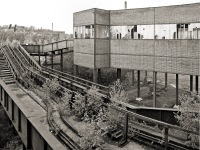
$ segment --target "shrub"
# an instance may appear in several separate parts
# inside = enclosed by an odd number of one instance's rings
[[[180,97],[181,103],[179,111],[175,116],[178,120],[179,123],[181,127],[188,130],[197,132],[199,133],[200,116],[199,112],[200,104],[200,97],[196,95],[190,96],[184,95]],[[193,134],[189,134],[189,137],[188,137],[190,140],[186,142],[186,144],[193,147],[194,148],[199,146],[199,136],[197,136]]]

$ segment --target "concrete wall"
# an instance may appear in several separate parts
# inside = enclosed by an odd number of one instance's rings
[[[110,11],[106,10],[98,9],[96,9],[96,24],[109,25],[110,23]]]
[[[125,25],[141,25],[150,24],[154,24],[154,8],[142,8],[140,9],[131,9],[115,10],[111,10],[110,15],[110,25],[118,25],[116,26]]]
[[[163,24],[178,23],[191,23],[196,22],[194,23],[200,22],[199,12],[200,10],[200,3],[194,3],[196,4],[181,5],[173,6],[161,7],[157,7],[155,10],[155,23],[158,24]]]
[[[8,86],[4,84],[2,80],[0,80],[0,101],[12,123],[19,135],[23,143],[26,148],[31,148],[31,147],[35,150],[47,150],[58,149],[62,150],[66,149],[48,130],[48,126],[42,123],[41,118],[43,120],[46,115],[44,110],[37,104],[27,95],[25,94],[21,94],[22,90],[17,89],[16,89],[16,85],[12,86]],[[4,104],[8,99],[8,103],[4,106]],[[14,114],[14,120],[12,120],[12,114]],[[33,107],[28,108],[26,107],[28,106],[32,106]],[[14,109],[12,109],[12,108],[12,103],[14,107]],[[17,96],[15,93],[16,91],[17,90]],[[19,128],[19,125],[21,125],[21,128]],[[18,94],[19,91],[20,94]],[[39,114],[34,114],[37,113]]]
[[[199,50],[200,44],[200,40],[111,40],[111,67],[128,69],[145,70],[163,72],[175,73],[186,74],[196,75],[200,75],[199,69],[200,63],[199,65],[200,48]],[[155,48],[154,46],[155,43]]]
[[[175,23],[173,24],[186,23],[196,23],[200,22],[199,13],[200,7],[200,3],[195,3],[197,4],[180,5],[172,6],[160,7],[150,8],[130,9],[116,10],[112,10],[110,13],[110,24],[119,26],[122,25],[144,25],[146,24],[151,25],[155,23],[156,24],[168,24]]]
[[[88,9],[90,10],[80,11],[82,12],[77,12],[73,14],[73,22],[74,26],[89,25],[94,24],[94,13],[95,9]]]

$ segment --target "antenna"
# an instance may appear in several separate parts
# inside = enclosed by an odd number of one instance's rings
[[[124,4],[124,9],[127,9],[127,1],[125,1]]]

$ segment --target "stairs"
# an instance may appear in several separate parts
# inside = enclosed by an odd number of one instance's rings
[[[9,69],[9,68],[4,58],[3,59],[3,55],[1,51],[0,52],[0,79],[4,81],[6,85],[7,84],[10,84],[15,83],[15,80],[10,70]]]

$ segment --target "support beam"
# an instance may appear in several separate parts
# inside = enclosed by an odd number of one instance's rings
[[[60,52],[60,66],[62,73],[64,69],[63,68],[63,49],[61,49]]]
[[[180,75],[176,74],[176,100],[175,104],[178,105],[178,101],[179,93],[179,76]]]
[[[137,96],[139,99],[140,95],[140,71],[139,69],[137,74],[138,76],[138,94]]]
[[[156,96],[157,82],[157,72],[153,72],[153,107],[154,107],[158,106],[156,104],[157,99],[156,101]]]
[[[199,89],[198,91],[199,86],[198,85],[199,81],[199,77],[197,75],[196,78],[196,91],[198,95],[199,93]]]
[[[132,71],[132,84],[134,87],[135,79],[135,73],[133,69]]]
[[[93,82],[97,83],[98,76],[97,69],[93,69]]]
[[[190,75],[190,89],[191,93],[193,90],[193,77],[194,76]]]
[[[121,69],[119,68],[117,68],[117,79],[120,79],[121,81]]]
[[[165,73],[165,92],[167,90],[168,84],[168,75],[169,74]]]

